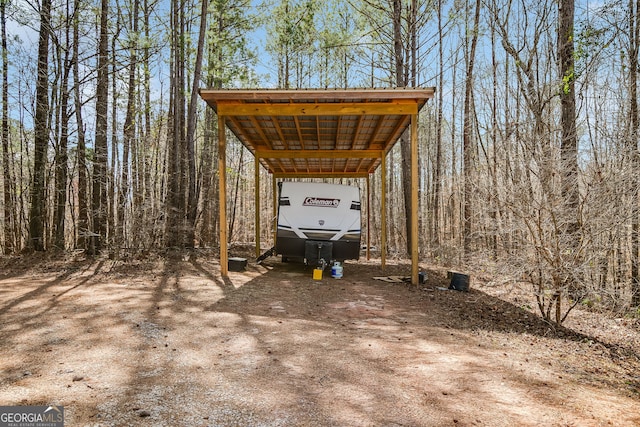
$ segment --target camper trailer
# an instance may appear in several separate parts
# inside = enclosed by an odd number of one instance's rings
[[[283,261],[292,260],[300,260],[310,265],[326,266],[332,262],[359,258],[361,235],[361,212],[360,191],[358,187],[324,183],[294,182],[285,181],[279,184],[279,194],[275,253],[282,255]]]

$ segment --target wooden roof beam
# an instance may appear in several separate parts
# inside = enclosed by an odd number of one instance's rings
[[[385,155],[384,150],[265,150],[261,149],[256,151],[256,155],[262,158],[275,159],[303,159],[327,159],[378,159]]]
[[[365,178],[369,176],[369,173],[365,172],[332,172],[324,171],[314,172],[308,171],[310,172],[295,172],[273,173],[274,178]]]
[[[387,102],[348,102],[332,104],[326,103],[321,104],[311,103],[279,104],[265,104],[234,102],[219,102],[217,106],[218,115],[233,116],[320,116],[363,115],[409,115],[418,113],[418,105],[416,101],[398,100]]]
[[[380,100],[397,99],[407,99],[412,100],[433,98],[435,93],[435,87],[426,87],[424,88],[386,88],[334,89],[298,89],[294,90],[288,89],[224,89],[202,88],[199,92],[201,97],[213,106],[217,102],[229,100],[244,100],[248,101],[263,100],[270,102],[279,101],[312,100],[330,100],[343,98],[354,99]]]

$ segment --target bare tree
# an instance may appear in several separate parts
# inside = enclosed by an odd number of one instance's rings
[[[403,26],[403,12],[402,0],[392,0],[393,47],[395,70],[395,82],[397,87],[405,87],[409,84],[408,75],[408,71],[409,67],[413,68],[410,64],[406,65],[405,56]],[[404,209],[406,245],[406,252],[410,253],[412,235],[410,230],[411,224],[411,171],[409,167],[411,152],[410,140],[405,132],[400,138],[399,142],[401,153],[401,162],[405,167],[401,168],[402,172],[402,178]],[[411,27],[415,32],[415,26]]]
[[[121,245],[127,242],[126,209],[129,204],[129,199],[131,188],[130,183],[131,179],[129,174],[130,156],[136,133],[136,93],[137,89],[136,80],[136,71],[138,66],[137,43],[138,38],[139,8],[139,0],[133,0],[133,6],[130,21],[131,25],[130,50],[128,69],[127,100],[123,134],[122,159],[121,174],[120,178],[119,201],[117,205],[117,227],[116,238],[119,244]]]
[[[202,65],[204,53],[205,39],[207,27],[208,1],[203,1],[201,11],[199,36],[198,39],[190,99],[187,114],[187,123],[186,138],[188,162],[188,180],[187,215],[187,222],[186,243],[189,248],[195,244],[195,233],[198,204],[198,197],[196,185],[196,165],[195,142],[197,105],[199,98],[198,94],[202,71]]]
[[[433,217],[432,240],[436,247],[440,247],[441,241],[440,237],[442,193],[443,159],[443,128],[444,124],[443,117],[443,107],[444,101],[442,88],[444,79],[444,51],[443,44],[441,41],[438,45],[438,85],[440,88],[437,92],[437,104],[436,108],[437,112],[436,125],[436,141],[434,166],[433,191]],[[438,0],[437,13],[438,39],[442,40],[444,35],[443,26],[443,0]]]
[[[477,46],[479,35],[479,25],[481,5],[480,0],[476,0],[474,11],[473,26],[471,30],[471,42],[467,58],[467,66],[465,82],[464,113],[463,138],[463,191],[464,195],[462,220],[463,222],[463,244],[465,257],[469,257],[471,250],[472,222],[473,212],[473,186],[475,163],[476,159],[473,132],[474,128],[473,123],[473,117],[475,114],[473,110],[473,76]]]
[[[640,169],[640,154],[638,146],[640,117],[638,110],[638,95],[637,82],[639,66],[640,40],[640,1],[629,0],[628,4],[629,44],[629,118],[628,155],[632,168],[637,174]],[[631,281],[632,305],[640,307],[640,219],[636,213],[631,220]],[[640,178],[636,176],[627,190],[633,194],[640,184]],[[636,201],[636,210],[638,205]]]
[[[170,97],[169,104],[167,166],[167,205],[166,246],[171,247],[180,247],[183,243],[185,202],[184,193],[185,187],[184,170],[185,120],[185,97],[184,93],[186,68],[185,23],[184,8],[181,0],[172,0],[172,21],[171,58]]]
[[[564,198],[564,204],[566,211],[566,224],[563,228],[566,238],[568,247],[566,251],[569,255],[569,261],[574,265],[576,273],[566,278],[563,287],[567,289],[570,297],[574,300],[580,300],[583,295],[583,287],[579,273],[581,261],[580,262],[581,221],[579,209],[580,202],[578,172],[578,149],[577,142],[575,86],[576,75],[574,51],[575,32],[574,28],[575,0],[562,0],[559,2],[558,55],[559,69],[562,85],[560,92],[561,126],[561,142],[560,147],[561,167],[564,172],[561,183],[561,192]],[[560,302],[557,301],[555,323],[559,323],[561,319]]]
[[[97,70],[96,95],[96,110],[95,149],[92,182],[92,199],[91,204],[92,226],[91,244],[88,252],[95,255],[101,251],[106,238],[107,225],[107,142],[108,120],[107,111],[108,105],[108,85],[109,81],[108,74],[108,22],[109,0],[101,0]]]
[[[62,52],[60,56],[61,66],[62,69],[59,90],[60,95],[59,122],[60,129],[55,154],[55,199],[54,224],[54,243],[56,248],[60,250],[65,250],[65,233],[66,229],[65,224],[67,203],[68,199],[67,195],[68,177],[68,157],[69,123],[70,116],[69,109],[69,100],[70,96],[69,81],[72,66],[71,61],[72,51],[66,47],[71,46],[71,25],[64,25],[64,47],[58,43],[57,49]],[[68,0],[65,3],[67,21],[71,16],[71,6]]]
[[[535,42],[526,38],[519,40],[520,46],[513,45],[513,36],[508,30],[509,17],[512,11],[510,2],[500,8],[492,6],[495,24],[505,52],[515,63],[519,95],[527,107],[527,114],[532,119],[526,125],[520,119],[516,128],[518,133],[517,142],[521,143],[520,158],[510,160],[514,166],[511,170],[510,187],[501,201],[517,220],[515,238],[520,246],[520,251],[509,255],[510,267],[519,266],[532,283],[541,313],[545,319],[559,324],[580,300],[580,295],[574,292],[567,307],[563,307],[563,299],[570,290],[576,292],[581,262],[586,243],[579,238],[577,144],[575,125],[575,101],[571,101],[574,89],[570,81],[574,79],[572,62],[565,59],[558,63],[562,78],[552,79],[549,56],[539,51],[551,25],[551,9],[548,3],[534,4],[519,3],[521,7],[535,7],[539,12],[534,20],[522,19],[521,30]],[[556,45],[559,53],[574,55],[565,43],[573,38],[573,19],[571,14],[564,29],[559,24]],[[560,101],[562,136],[557,146],[552,136],[554,101],[562,91]],[[564,82],[558,90],[557,82]],[[558,174],[557,170],[563,170],[564,175]],[[546,46],[552,46],[549,39]]]
[[[78,180],[77,189],[77,194],[78,216],[76,247],[82,249],[86,249],[87,239],[89,228],[87,182],[86,147],[84,123],[82,112],[83,108],[82,93],[80,70],[79,50],[80,42],[80,5],[81,0],[75,0],[74,7],[72,55],[73,69],[74,105],[76,124],[77,141],[76,154],[76,164]]]
[[[1,125],[2,153],[3,175],[3,198],[4,202],[3,217],[4,229],[3,227],[4,250],[6,254],[12,253],[14,249],[14,242],[15,238],[13,230],[14,225],[13,210],[12,193],[10,184],[12,181],[10,165],[9,140],[9,111],[8,88],[8,62],[9,58],[7,46],[6,17],[6,12],[7,0],[0,0],[0,13],[2,60],[2,114]]]
[[[48,77],[49,55],[49,43],[51,28],[51,17],[50,13],[51,7],[51,0],[43,0],[40,11],[40,25],[38,49],[38,61],[36,87],[36,108],[34,120],[34,165],[31,190],[31,202],[29,220],[29,247],[35,251],[45,251],[45,237],[44,232],[46,216],[45,191],[45,181],[47,154],[49,137],[49,125],[48,121],[49,111],[49,90]]]

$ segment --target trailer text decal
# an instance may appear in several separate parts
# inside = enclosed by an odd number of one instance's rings
[[[307,197],[304,199],[303,206],[327,207],[337,208],[340,202],[340,199],[319,198],[317,197]]]

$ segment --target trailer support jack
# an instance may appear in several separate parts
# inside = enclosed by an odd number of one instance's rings
[[[274,246],[261,255],[256,259],[256,263],[259,264],[267,258],[275,255],[275,246]]]

